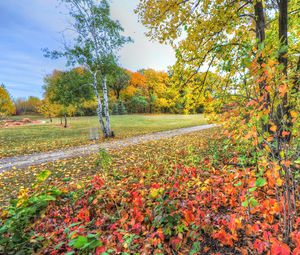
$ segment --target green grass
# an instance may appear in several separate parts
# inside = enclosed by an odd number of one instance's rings
[[[65,129],[60,124],[60,119],[54,119],[52,124],[47,120],[41,119],[48,122],[43,124],[9,128],[0,128],[0,157],[12,156],[32,153],[34,152],[47,151],[55,149],[60,149],[79,145],[92,143],[89,139],[89,130],[93,127],[100,127],[96,117],[77,117],[75,118],[69,118],[69,128]],[[192,126],[205,124],[206,121],[203,115],[125,115],[121,116],[112,116],[111,123],[117,139],[127,137],[148,133]]]
[[[24,118],[28,118],[32,120],[38,120],[43,119],[43,116],[39,114],[28,114],[24,115],[18,115],[9,117],[9,119],[11,119],[19,121],[23,120]]]

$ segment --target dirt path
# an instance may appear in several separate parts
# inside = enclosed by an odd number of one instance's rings
[[[15,168],[19,169],[34,165],[38,165],[44,163],[53,162],[53,161],[71,158],[92,154],[98,152],[99,148],[110,149],[115,149],[124,147],[149,141],[159,140],[161,139],[168,138],[197,131],[208,129],[217,126],[212,124],[210,125],[204,125],[165,131],[147,134],[129,138],[117,140],[110,141],[99,144],[76,147],[68,149],[40,153],[36,153],[29,155],[19,156],[0,159],[0,173],[7,171],[10,169]]]

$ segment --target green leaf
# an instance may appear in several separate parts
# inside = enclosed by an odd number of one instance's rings
[[[236,187],[243,185],[242,184],[242,182],[240,181],[237,183],[233,185]]]
[[[65,255],[72,255],[76,253],[74,251],[70,251],[70,252],[65,253]]]
[[[81,222],[78,222],[70,224],[70,227],[73,227],[81,224]]]
[[[93,238],[98,237],[98,234],[94,234],[90,233],[86,236],[89,238]]]
[[[83,236],[78,236],[77,238],[70,241],[68,245],[77,249],[79,249],[85,246],[88,242],[88,241],[87,237]]]
[[[194,242],[192,248],[189,253],[189,255],[191,255],[198,254],[200,250],[201,246],[200,242]]]
[[[249,192],[252,192],[256,190],[258,188],[256,187],[251,187],[253,188],[249,188]]]
[[[62,191],[57,188],[54,188],[50,190],[50,192],[52,195],[59,196],[62,194]]]
[[[259,203],[256,199],[252,198],[250,198],[250,201],[249,201],[251,205],[251,206],[255,207],[259,205]]]
[[[61,242],[55,246],[55,249],[58,250],[64,243],[65,242]]]
[[[38,198],[42,201],[54,201],[57,199],[53,196],[49,195],[45,194],[46,195],[42,195]]]
[[[90,242],[88,246],[90,249],[95,249],[93,248],[101,247],[103,245],[101,241],[97,240],[93,240],[95,241]]]
[[[37,181],[42,182],[46,180],[51,174],[51,171],[47,170],[45,170],[41,172],[37,175]]]
[[[248,200],[244,200],[246,201],[242,202],[242,206],[245,207],[247,207],[249,204]]]
[[[261,177],[260,177],[256,180],[255,185],[257,187],[263,187],[267,182],[265,178]]]

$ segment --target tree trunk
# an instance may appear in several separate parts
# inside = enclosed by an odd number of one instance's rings
[[[288,60],[287,56],[288,38],[288,0],[280,0],[279,5],[279,34],[280,46],[279,63],[284,65],[283,73],[287,76],[287,72]]]
[[[288,0],[280,0],[279,3],[279,43],[280,41],[278,62],[284,67],[282,72],[284,80],[287,80],[288,76],[288,59],[287,55],[288,51]],[[292,123],[292,119],[290,115],[289,102],[288,98],[288,94],[286,91],[281,100],[281,102],[277,110],[277,120],[276,120],[279,132],[278,137],[278,153],[282,150],[286,143],[290,142],[291,136],[290,134],[288,137],[283,136],[281,132],[286,131],[291,132]]]
[[[149,88],[149,112],[151,115],[152,111],[152,89],[150,90]]]
[[[287,55],[288,51],[288,0],[280,0],[279,3],[279,43],[280,41],[278,63],[284,66],[282,73],[285,81],[288,77],[288,71],[287,73],[288,65],[288,59]],[[282,101],[277,110],[277,120],[276,120],[279,131],[278,146],[280,151],[286,140],[290,141],[291,137],[289,134],[288,139],[282,135],[282,131],[291,131],[292,123],[292,119],[289,113],[290,109],[289,110],[288,94],[286,91],[282,98]],[[284,120],[286,116],[286,123]]]
[[[255,5],[254,6],[255,15],[256,25],[256,37],[260,43],[264,42],[265,38],[265,21],[264,10],[262,1],[256,1]]]
[[[280,44],[278,60],[279,64],[283,65],[283,76],[285,80],[288,78],[288,71],[287,73],[288,65],[288,59],[287,55],[288,51],[288,0],[280,0],[279,3],[279,40]],[[279,144],[287,139],[281,136],[285,128],[291,129],[292,125],[291,117],[289,113],[288,96],[287,91],[283,96],[282,101],[277,110],[277,124],[280,131],[279,138]],[[288,117],[287,118],[287,122],[285,124],[283,120],[284,116]],[[289,136],[288,141],[291,137]]]
[[[49,115],[50,123],[52,123],[52,119],[51,115]]]
[[[116,92],[116,96],[118,102],[120,98],[120,94],[121,90],[117,89]]]
[[[284,238],[287,243],[289,242],[290,234],[293,228],[294,214],[296,209],[296,205],[292,201],[291,197],[295,196],[295,190],[293,178],[292,174],[291,169],[284,164],[285,157],[282,157],[281,152],[287,153],[287,149],[291,139],[291,131],[293,125],[292,118],[290,112],[292,107],[289,103],[288,94],[289,93],[285,92],[281,100],[281,102],[277,110],[277,119],[276,123],[278,127],[278,146],[277,146],[279,161],[281,164],[285,174],[284,175],[285,182],[284,191],[284,206],[287,206],[286,211],[284,219]],[[288,79],[288,13],[288,0],[279,0],[279,40],[280,44],[278,60],[279,64],[283,65],[282,75],[284,80]],[[288,136],[283,135],[283,131],[290,132]]]
[[[104,113],[106,120],[106,130],[107,138],[111,136],[111,127],[110,122],[109,105],[108,93],[107,86],[107,79],[105,75],[103,75],[102,86],[103,95],[104,109]]]
[[[264,2],[257,0],[254,6],[255,19],[256,23],[256,37],[258,45],[257,44],[258,51],[262,43],[264,43],[265,39],[265,31],[266,27],[264,10],[263,3]],[[260,103],[264,104],[264,108],[268,110],[270,103],[270,93],[265,90],[266,84],[266,82],[264,78],[260,81],[259,86],[259,91],[262,102]],[[265,61],[261,54],[258,58],[258,63],[260,67],[261,70]],[[264,133],[269,131],[269,124],[267,124],[261,123],[262,131]]]
[[[67,128],[67,116],[65,112],[64,117],[64,128]]]
[[[97,84],[97,80],[96,73],[94,73],[93,76],[93,86],[94,92],[96,96],[98,106],[97,109],[98,120],[100,124],[102,132],[103,132],[104,137],[105,137],[109,136],[107,134],[105,125],[102,114],[102,104],[100,96],[98,91]]]

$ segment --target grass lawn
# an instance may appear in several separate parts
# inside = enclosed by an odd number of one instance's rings
[[[21,115],[11,116],[9,117],[10,119],[20,121],[24,119],[24,118],[28,118],[32,120],[40,120],[44,118],[42,115],[38,114],[24,114],[26,115]]]
[[[60,149],[85,144],[92,143],[89,139],[89,129],[93,127],[100,127],[96,117],[77,117],[75,118],[69,118],[69,128],[65,129],[60,124],[60,119],[54,119],[52,123],[45,119],[41,119],[48,122],[43,124],[9,128],[4,128],[0,129],[0,158],[5,157],[32,153],[34,152],[47,151],[55,149]],[[124,115],[122,116],[111,116],[112,128],[115,132],[117,138],[123,138],[148,133],[186,127],[205,124],[206,120],[203,115]]]

